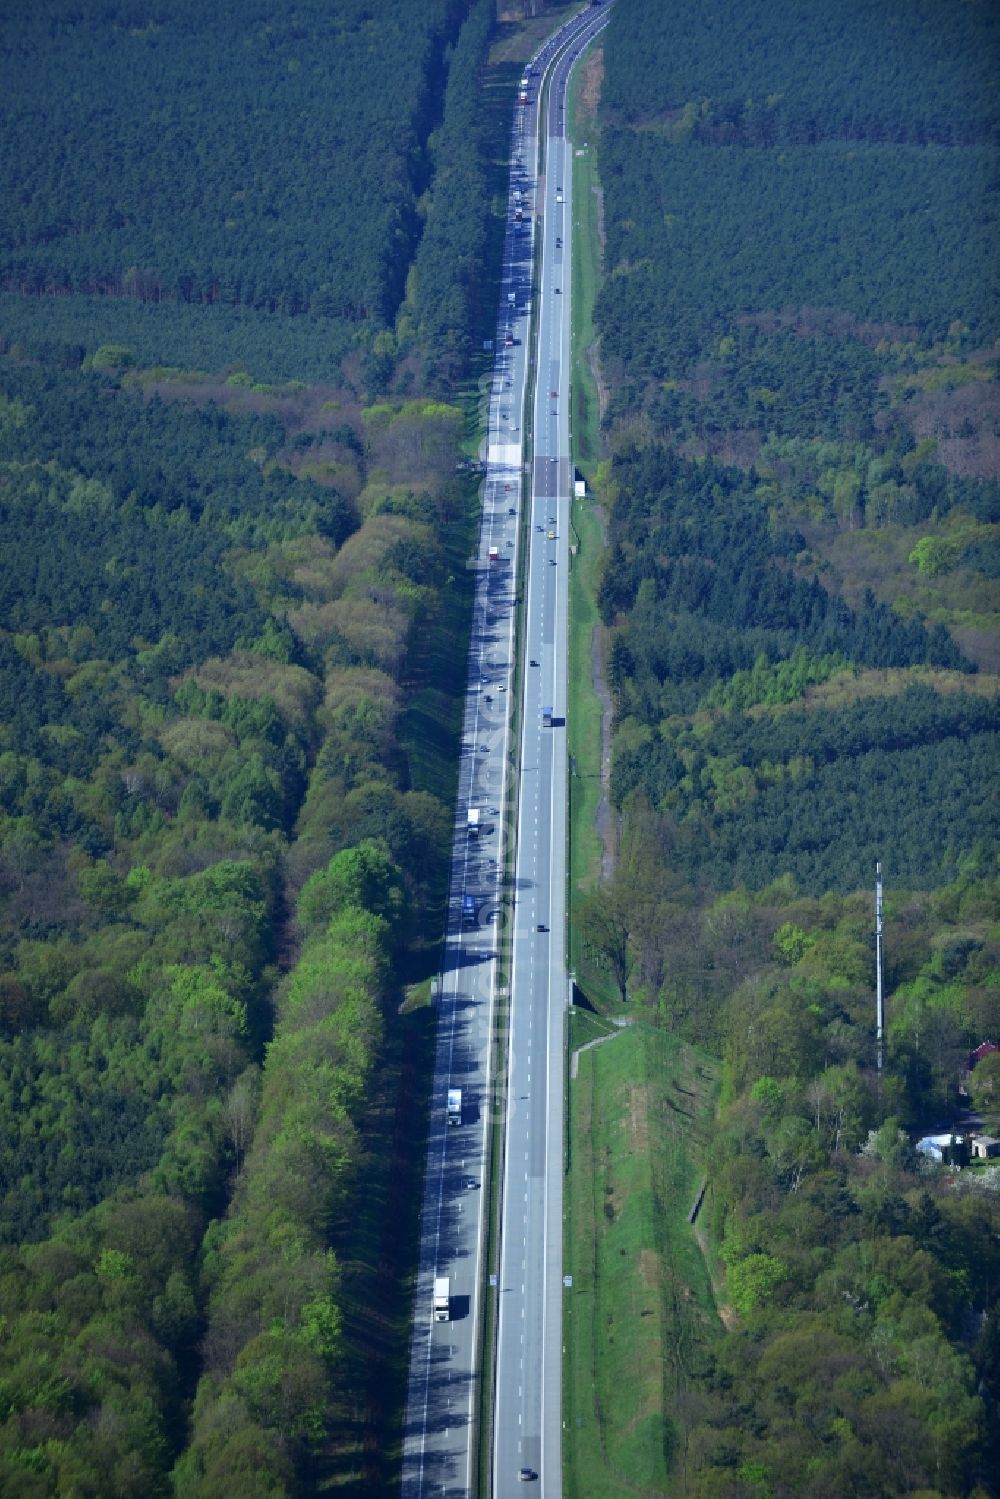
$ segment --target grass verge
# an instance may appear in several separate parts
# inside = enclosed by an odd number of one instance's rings
[[[581,8],[579,0],[567,0],[567,4],[546,4],[535,17],[526,19],[503,19],[498,23],[489,59],[491,69],[506,66],[512,70],[511,76],[518,77],[521,67],[556,29]]]
[[[596,630],[601,628],[596,603],[596,573],[602,549],[602,526],[590,499],[574,500],[572,507],[572,538],[575,549],[570,580],[567,732],[569,761],[569,850],[570,966],[579,976],[584,972],[585,958],[579,947],[575,910],[579,899],[593,888],[600,876],[602,845],[596,822],[602,787],[602,706],[593,686],[593,649]],[[591,996],[599,1001],[612,1001],[614,986],[608,981],[606,994]]]
[[[702,1177],[701,1152],[709,1139],[718,1085],[718,1067],[713,1059],[661,1031],[637,1024],[579,1055],[578,1077],[569,1083],[569,1112],[573,1148],[567,1182],[566,1267],[574,1282],[565,1299],[564,1331],[566,1346],[564,1492],[568,1499],[622,1499],[668,1492],[682,1456],[679,1422],[671,1411],[718,1323],[708,1272],[687,1216]],[[582,1032],[597,1029],[592,1016]]]
[[[572,414],[574,459],[579,470],[591,481],[601,456],[600,412],[597,388],[590,360],[597,336],[592,318],[601,275],[602,257],[598,214],[599,184],[595,143],[596,123],[587,102],[586,69],[592,64],[584,63],[575,73],[571,81],[569,105],[570,136],[573,150],[573,195],[572,334],[573,345]]]
[[[608,975],[591,969],[581,948],[576,910],[580,897],[592,889],[600,877],[602,845],[596,822],[601,793],[602,763],[602,706],[593,684],[593,652],[595,633],[601,627],[596,604],[597,575],[603,544],[603,528],[592,493],[582,499],[573,498],[571,509],[572,547],[569,612],[569,664],[567,726],[569,763],[569,966],[577,976],[586,975],[588,996],[600,1009],[614,1001],[614,986]],[[572,381],[572,438],[574,465],[591,485],[601,454],[598,396],[589,357],[594,342],[593,311],[601,270],[596,161],[593,140],[596,123],[584,99],[586,70],[591,64],[583,63],[571,81],[568,117],[573,152]]]
[[[576,910],[600,879],[602,842],[596,823],[602,783],[602,704],[594,686],[594,640],[600,625],[596,599],[604,526],[591,498],[572,502],[573,560],[570,590],[568,731],[570,760],[570,961],[594,1010],[573,1009],[569,1024],[564,1266],[573,1279],[564,1304],[564,1494],[567,1499],[631,1499],[676,1491],[684,1465],[683,1395],[719,1325],[708,1267],[688,1216],[704,1175],[703,1153],[710,1136],[719,1084],[718,1062],[665,1032],[639,1022],[619,1031],[599,1012],[619,1008],[609,976],[589,963],[580,942]],[[573,316],[573,450],[576,467],[593,486],[602,454],[598,389],[589,358],[594,343],[593,312],[601,271],[593,102],[599,77],[584,65],[574,80],[569,111],[574,151]]]

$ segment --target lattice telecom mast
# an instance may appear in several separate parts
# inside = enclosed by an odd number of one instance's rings
[[[880,1074],[883,1066],[884,1022],[883,975],[883,955],[882,951],[883,933],[883,906],[881,864],[877,860],[876,870],[875,925],[876,951],[876,1024],[877,1070]]]

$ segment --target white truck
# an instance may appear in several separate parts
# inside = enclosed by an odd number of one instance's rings
[[[458,1088],[449,1088],[447,1094],[447,1121],[449,1125],[460,1125],[462,1121],[462,1090]]]
[[[467,809],[467,836],[471,839],[478,838],[481,827],[481,809],[477,807]]]
[[[446,1322],[450,1320],[450,1279],[446,1277],[435,1277],[433,1291],[433,1317],[434,1321]]]

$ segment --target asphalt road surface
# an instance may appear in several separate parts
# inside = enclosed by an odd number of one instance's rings
[[[519,1470],[538,1475],[532,1490],[557,1499],[561,1490],[562,1107],[565,1005],[566,681],[569,498],[572,478],[569,451],[571,165],[563,134],[566,83],[573,63],[606,20],[605,7],[582,12],[549,40],[530,64],[528,103],[515,109],[502,298],[497,327],[462,758],[452,869],[449,927],[437,1001],[438,1028],[405,1427],[402,1484],[404,1499],[477,1494],[480,1323],[487,1295],[497,1299],[496,1395],[491,1438],[494,1495],[525,1494]],[[485,1155],[493,1082],[489,1070],[496,1009],[496,944],[502,905],[513,931],[501,1212],[499,1277],[492,1286],[483,1255]],[[513,889],[501,887],[508,765],[512,751],[510,720],[517,554],[522,535],[528,543],[521,771],[516,810],[518,841]],[[523,416],[534,372],[532,483],[524,485]],[[432,1319],[433,1279],[449,1277],[449,1319]],[[550,79],[544,127],[544,175],[539,175],[539,85]],[[445,1108],[448,1087],[463,1089],[462,1123],[449,1126]],[[530,303],[535,250],[541,267],[537,308]],[[534,318],[537,322],[537,369],[527,369]],[[469,812],[478,812],[478,832],[470,833]]]

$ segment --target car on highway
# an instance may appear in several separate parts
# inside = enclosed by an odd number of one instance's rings
[[[554,528],[549,528],[546,534],[548,539],[556,539],[557,533]]]
[[[552,302],[543,305],[544,340],[539,332],[537,299],[533,326],[540,348],[528,347],[528,308],[533,293],[544,298],[544,274],[571,269],[571,263],[561,258],[565,237],[555,224],[570,225],[569,217],[552,213],[555,171],[568,175],[574,167],[572,144],[561,139],[564,114],[559,98],[576,53],[599,27],[582,0],[582,18],[561,26],[558,37],[536,57],[536,73],[543,69],[546,89],[551,82],[551,103],[544,109],[548,95],[536,98],[537,76],[530,86],[531,104],[513,112],[521,127],[498,142],[499,153],[517,159],[509,185],[509,201],[501,206],[500,233],[503,238],[504,282],[494,300],[499,303],[499,323],[488,358],[493,361],[486,381],[489,464],[483,495],[482,539],[477,543],[475,576],[468,579],[477,599],[472,612],[472,661],[466,668],[480,703],[471,705],[462,728],[473,752],[471,766],[467,754],[461,762],[467,773],[457,822],[452,889],[457,893],[473,892],[477,907],[477,920],[463,928],[450,904],[450,942],[461,943],[460,962],[468,966],[441,985],[441,1026],[452,1026],[458,1049],[447,1051],[447,1081],[455,1081],[450,1069],[455,1061],[471,1076],[488,1076],[489,1048],[495,1040],[484,1009],[482,1027],[470,1026],[466,992],[487,1003],[496,979],[492,968],[479,974],[476,965],[496,962],[500,925],[511,903],[524,892],[524,906],[518,904],[516,918],[521,933],[553,934],[546,918],[537,918],[537,904],[552,904],[560,895],[545,872],[546,858],[553,835],[558,840],[559,826],[546,817],[538,818],[537,847],[526,848],[517,884],[500,845],[499,806],[495,812],[481,801],[486,795],[502,802],[501,785],[487,785],[513,731],[505,726],[505,701],[499,696],[510,688],[526,699],[518,708],[518,738],[523,727],[530,771],[525,780],[529,795],[537,778],[562,802],[562,741],[556,737],[553,754],[538,753],[537,732],[541,700],[559,702],[560,719],[565,701],[560,643],[563,621],[561,611],[555,622],[555,644],[546,637],[546,677],[542,680],[540,658],[533,659],[531,669],[539,669],[539,680],[522,678],[524,645],[533,633],[541,641],[535,622],[549,630],[554,599],[562,604],[562,586],[540,584],[536,569],[542,558],[521,523],[536,527],[544,539],[561,539],[556,517],[566,502],[568,461],[563,455],[557,413],[559,391],[553,387],[550,403],[551,427],[545,429],[541,392],[544,373],[562,373],[565,337],[557,327],[549,341],[550,325],[561,321]],[[478,1179],[480,1138],[472,1132],[486,1123],[492,1112],[484,1106],[466,1111],[483,1117],[467,1121],[460,1141],[452,1129],[449,1139],[455,1148],[441,1153],[435,1130],[427,1154],[427,1207],[448,1213],[450,1221],[443,1258],[431,1249],[421,1270],[422,1278],[460,1273],[460,1280],[451,1279],[450,1323],[427,1335],[425,1295],[415,1317],[407,1407],[406,1471],[422,1491],[437,1486],[447,1476],[451,1487],[474,1488],[478,1462],[470,1447],[472,1403],[463,1410],[463,1390],[477,1392],[481,1373],[476,1336],[486,1303],[492,1299],[494,1310],[504,1306],[505,1336],[498,1340],[505,1351],[498,1361],[495,1405],[491,1412],[492,1446],[489,1463],[491,1484],[499,1494],[511,1481],[541,1489],[541,1468],[545,1466],[546,1484],[556,1496],[562,1489],[558,1432],[560,1425],[558,1372],[546,1369],[544,1380],[535,1377],[560,1339],[549,1339],[554,1348],[534,1346],[543,1324],[560,1332],[565,1301],[561,1277],[552,1270],[556,1258],[544,1254],[544,1221],[527,1212],[523,1225],[519,1218],[521,1197],[514,1173],[505,1183],[505,1241],[510,1251],[523,1238],[530,1266],[541,1264],[544,1273],[518,1277],[512,1260],[487,1265],[481,1257],[479,1205],[484,1207],[485,1177]],[[565,1000],[562,944],[532,944],[521,941],[511,945],[524,959],[517,972],[517,983],[540,1012]],[[512,1110],[511,1160],[536,1158],[535,1138],[557,1172],[562,1158],[559,1111],[553,1096],[553,1109]],[[521,411],[538,427],[541,464],[537,498],[529,485],[535,474],[524,469],[517,455],[523,445],[504,442],[503,431],[518,437]],[[534,243],[537,215],[545,256],[540,282],[531,287],[529,251]],[[517,1047],[511,1049],[511,1093],[527,1094],[532,1084],[522,1076],[523,1051]],[[515,661],[507,621],[526,608],[528,625]],[[528,1029],[536,1075],[548,1078],[548,1052],[541,1063],[541,1031]],[[503,551],[521,551],[523,542],[529,543],[526,564],[535,563],[534,573],[517,573]],[[537,176],[535,159],[526,171],[528,141],[539,153],[548,150],[548,178]],[[470,799],[481,816],[477,837],[467,844],[466,803]],[[552,498],[553,515],[539,524],[531,518],[540,510],[545,490],[559,494],[558,502]],[[518,808],[517,820],[527,844],[536,836],[532,816]],[[443,1417],[438,1403],[440,1378],[448,1379],[449,1413]],[[517,1131],[520,1115],[531,1115],[527,1149]],[[520,1282],[537,1281],[546,1316],[535,1316],[538,1309],[531,1287]],[[510,221],[517,192],[524,221],[515,227]],[[507,656],[489,661],[486,654],[494,646]],[[477,773],[475,767],[488,757],[496,764]],[[543,1231],[541,1254],[535,1242],[536,1227]],[[550,283],[550,296],[561,293],[561,283]],[[495,860],[483,856],[490,845],[498,856]],[[553,547],[546,560],[560,556],[562,549]],[[551,983],[550,968],[560,976],[558,986]],[[490,733],[491,741],[476,740],[476,733]],[[516,388],[518,402],[509,408],[502,404],[508,398],[513,402]],[[525,1353],[522,1365],[518,1338],[522,1336]],[[510,1370],[503,1362],[504,1356],[514,1359]],[[573,44],[562,59],[566,38]],[[504,526],[506,519],[518,520],[518,526]],[[538,1471],[530,1463],[529,1452],[539,1465]],[[538,898],[525,893],[534,885]],[[514,306],[506,299],[516,290]],[[524,365],[515,345],[523,349]],[[524,302],[525,320],[518,314]],[[474,753],[489,747],[489,755]],[[556,736],[563,725],[557,719]],[[537,1185],[532,1181],[532,1202]]]

